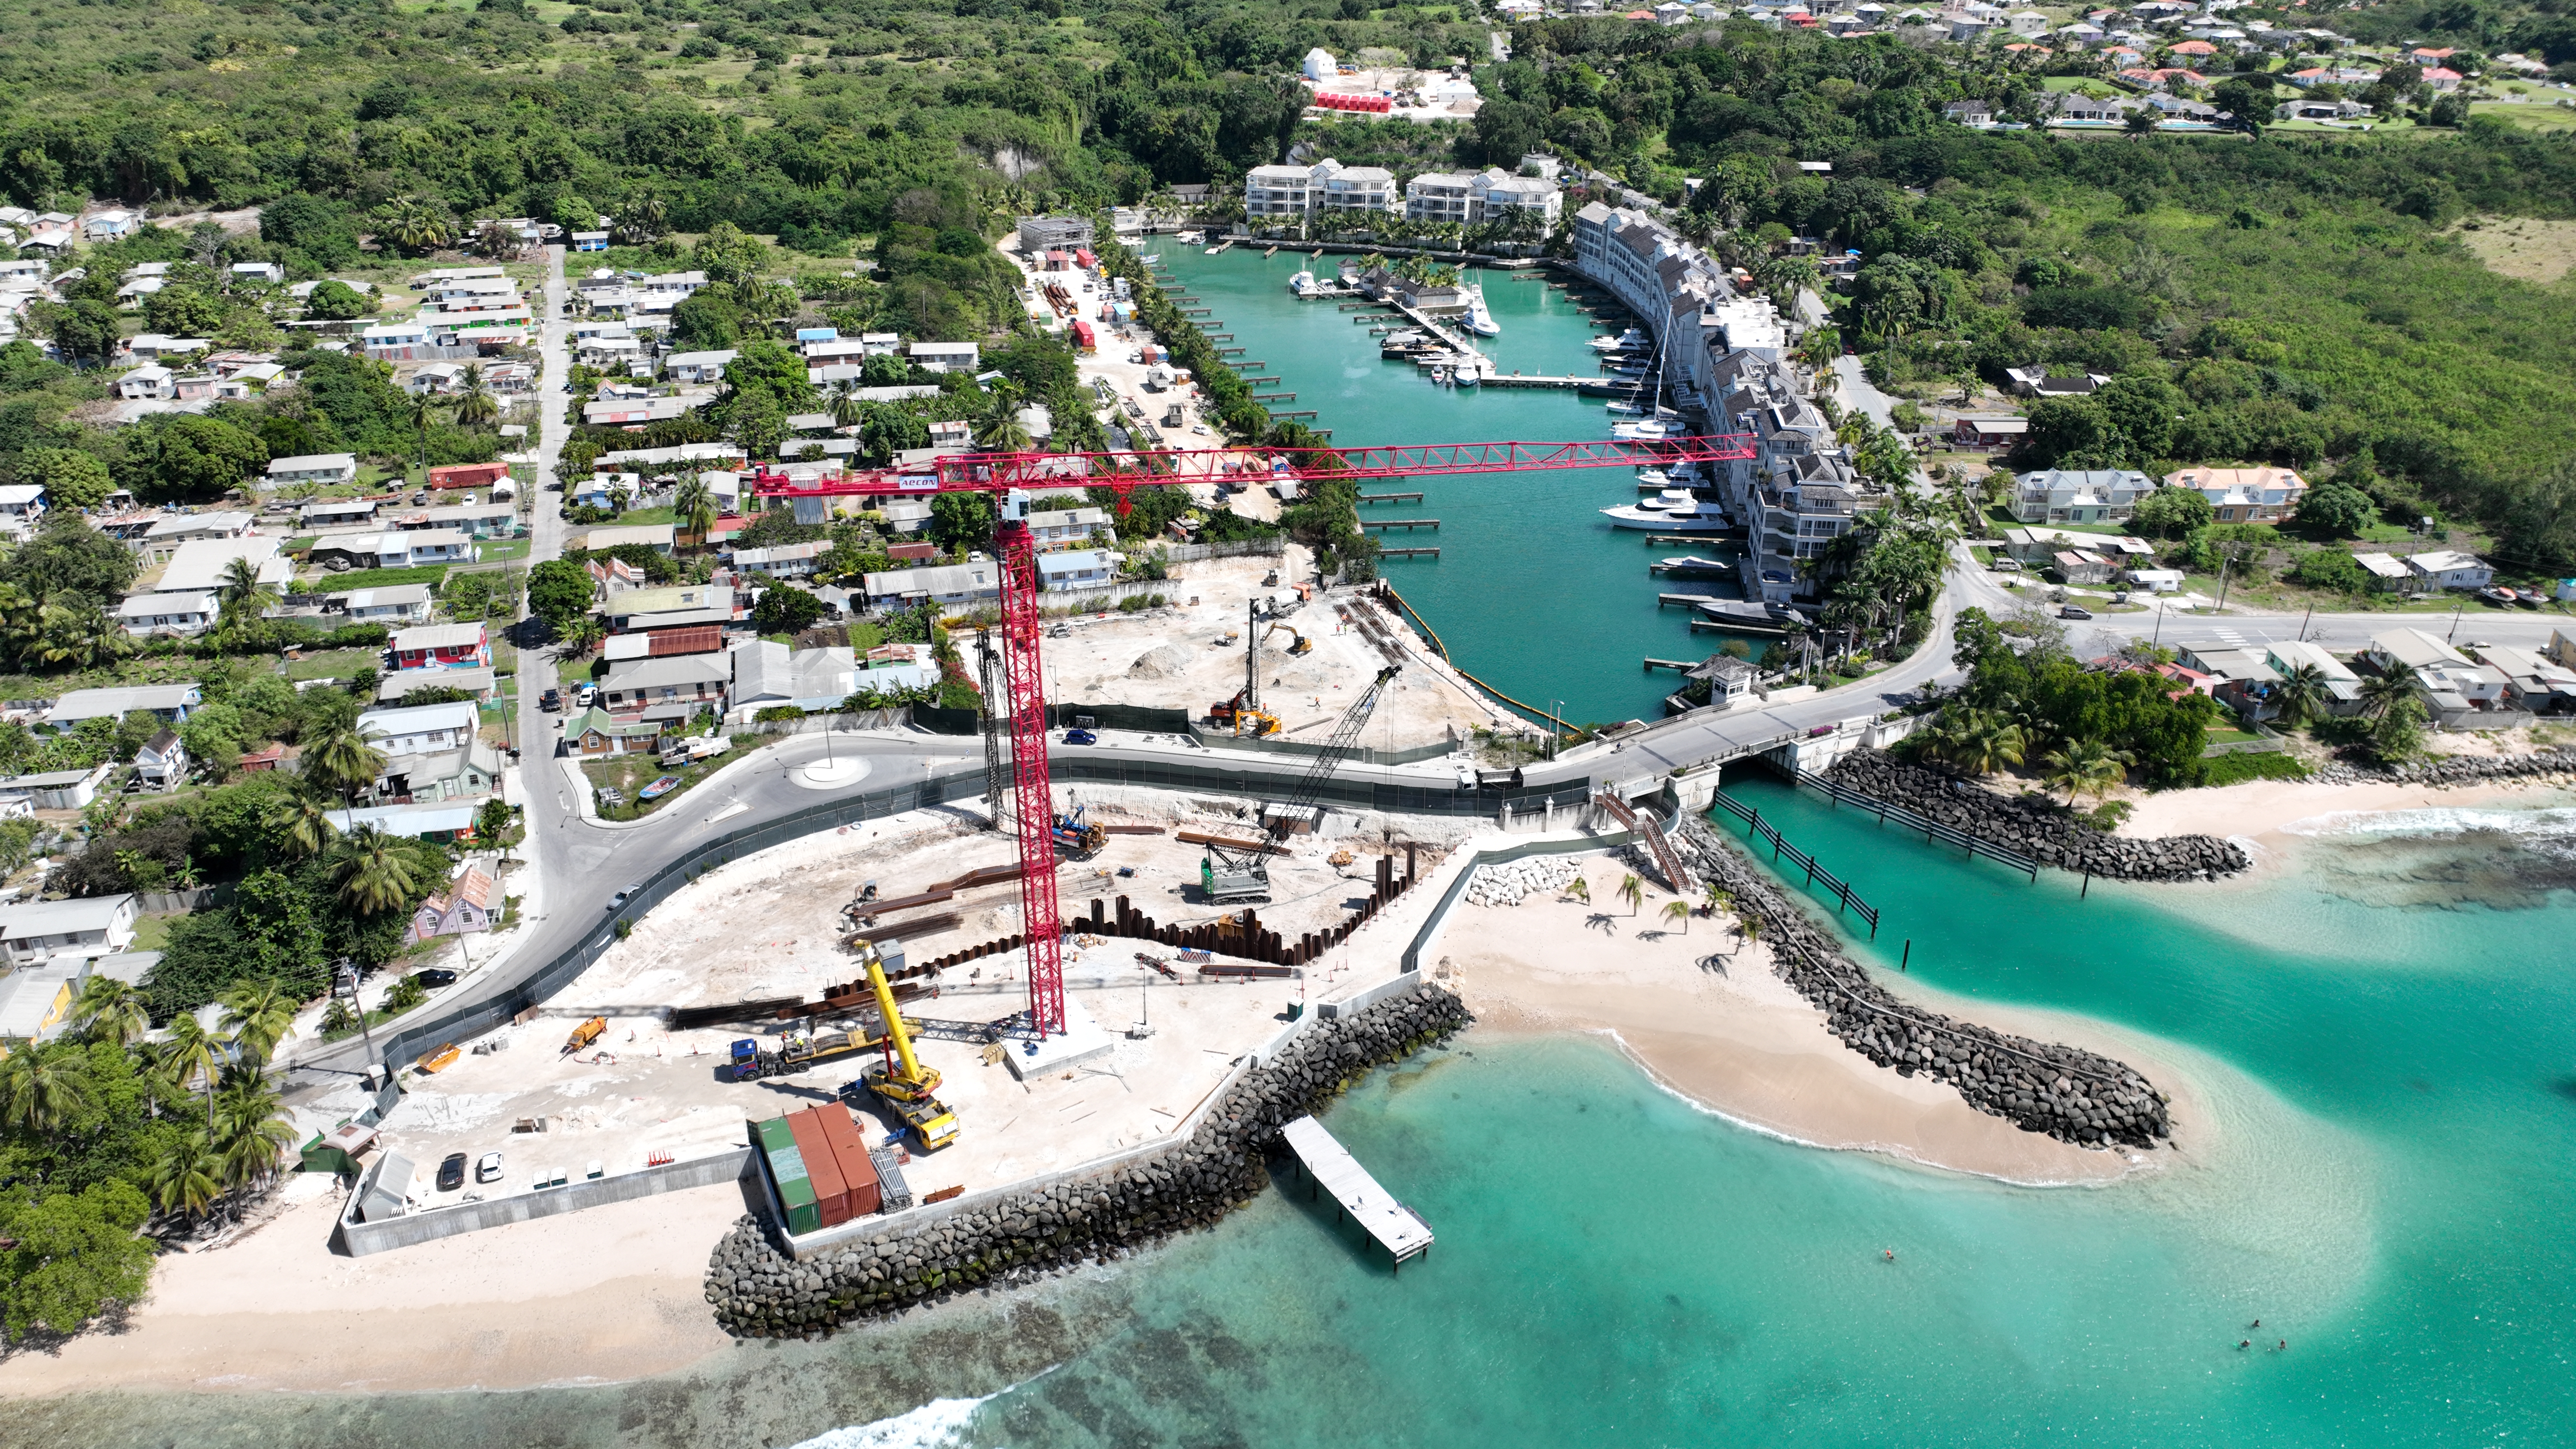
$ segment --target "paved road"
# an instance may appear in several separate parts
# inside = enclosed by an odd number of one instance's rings
[[[1893,427],[1892,409],[1898,400],[1878,390],[1867,380],[1862,359],[1846,353],[1834,359],[1833,369],[1845,407],[1856,407],[1880,427]]]

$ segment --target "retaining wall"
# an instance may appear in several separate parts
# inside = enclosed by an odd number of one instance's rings
[[[351,1193],[335,1234],[335,1248],[349,1256],[364,1256],[484,1229],[670,1192],[740,1180],[753,1166],[752,1150],[744,1146],[715,1155],[603,1178],[569,1182],[564,1186],[419,1211],[378,1222],[356,1221],[359,1197]]]

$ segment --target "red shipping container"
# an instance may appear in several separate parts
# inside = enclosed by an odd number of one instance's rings
[[[428,484],[433,489],[443,490],[481,487],[507,479],[509,475],[508,464],[490,463],[446,466],[429,469]]]
[[[845,1179],[838,1165],[816,1110],[788,1114],[786,1121],[809,1175],[818,1206],[821,1226],[832,1227],[848,1221],[852,1214]]]
[[[881,1187],[875,1168],[867,1153],[864,1136],[847,1110],[837,1106],[825,1105],[811,1110],[819,1120],[845,1184],[851,1217],[867,1216],[878,1211],[882,1203]]]

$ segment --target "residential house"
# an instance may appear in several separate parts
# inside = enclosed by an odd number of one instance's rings
[[[2293,469],[2268,465],[2249,467],[2192,467],[2170,473],[2162,480],[2165,486],[2187,488],[2199,493],[2213,505],[2216,522],[2227,523],[2278,523],[2292,517],[2310,485]]]
[[[367,792],[364,803],[369,805],[418,804],[475,799],[497,794],[506,762],[499,748],[470,737],[465,744],[452,748],[389,756]],[[471,711],[473,705],[458,706]]]
[[[325,535],[314,544],[309,555],[316,562],[368,569],[392,569],[472,561],[475,551],[473,539],[456,530],[428,528],[365,534]]]
[[[2576,708],[2576,671],[2533,651],[2507,646],[2488,645],[2480,650],[2482,664],[2501,673],[2505,678],[2504,706],[2537,714],[2565,712]]]
[[[375,623],[396,626],[424,623],[430,615],[431,593],[428,584],[414,584],[348,591],[336,596],[341,602],[341,609],[351,623]]]
[[[154,564],[168,564],[185,544],[196,541],[244,538],[255,531],[255,517],[247,512],[227,511],[220,512],[166,515],[156,520],[133,546]]]
[[[389,651],[397,671],[489,668],[492,657],[484,623],[476,622],[413,626],[393,633]]]
[[[0,487],[0,532],[16,536],[22,540],[32,535],[35,526],[47,510],[48,502],[45,488],[40,484],[13,484]]]
[[[95,800],[98,790],[117,769],[113,763],[103,762],[90,768],[37,773],[0,779],[0,801],[23,802],[27,809],[23,811],[12,805],[6,814],[20,814],[35,810],[73,811],[85,809]]]
[[[568,752],[584,758],[657,752],[665,721],[656,719],[618,720],[604,708],[595,707],[567,721],[563,736]]]
[[[189,682],[165,685],[105,687],[70,691],[61,696],[42,718],[41,728],[59,732],[73,731],[85,720],[104,719],[113,725],[134,711],[149,712],[172,726],[183,722],[203,698],[198,684]]]
[[[273,742],[267,746],[241,755],[236,762],[236,771],[243,774],[273,772],[286,758],[287,748],[284,744]]]
[[[2313,668],[2322,680],[2328,693],[2325,709],[2328,714],[2340,717],[2358,713],[2364,704],[2359,688],[2360,676],[2319,644],[2302,640],[2272,643],[2264,646],[2268,661],[2285,681],[2302,667]]]
[[[570,233],[570,249],[575,252],[601,252],[609,249],[610,233],[604,230],[576,231]]]
[[[925,598],[940,604],[970,604],[998,599],[998,566],[988,562],[894,570],[865,574],[863,584],[865,594],[872,605],[892,601],[912,602]]]
[[[472,837],[480,814],[480,802],[471,798],[410,804],[386,804],[327,812],[327,818],[334,828],[345,833],[365,826],[399,838],[416,838],[437,843],[451,843]]]
[[[1078,547],[1096,540],[1106,540],[1112,536],[1112,525],[1107,511],[1096,506],[1069,510],[1030,513],[1024,521],[1035,548],[1041,551]]]
[[[1098,586],[1116,582],[1120,558],[1114,551],[1096,550],[1069,550],[1041,553],[1035,559],[1041,590],[1065,590]]]
[[[158,732],[138,750],[134,763],[137,774],[141,781],[155,790],[166,792],[184,783],[189,762],[186,748],[174,731],[165,728]]]
[[[700,708],[722,709],[732,670],[721,655],[689,654],[609,663],[601,685],[600,700],[609,709],[625,715],[644,710],[649,717],[686,722]]]
[[[410,934],[414,941],[429,941],[439,937],[490,931],[496,919],[495,903],[500,899],[492,877],[470,862],[441,890],[427,897],[415,913]]]
[[[356,460],[354,453],[338,453],[321,455],[303,455],[272,459],[266,469],[265,486],[274,487],[295,484],[317,484],[325,487],[355,482]]]
[[[112,241],[130,235],[142,225],[142,212],[121,209],[109,209],[92,214],[81,223],[81,232],[84,239],[93,243]]]
[[[2490,565],[2468,553],[2449,550],[2438,550],[2413,555],[2405,560],[2419,588],[2446,590],[2478,589],[2490,586],[2494,580],[2494,570]]]
[[[176,398],[176,375],[172,369],[157,365],[144,365],[132,369],[118,376],[116,387],[118,397],[129,400],[167,400]]]
[[[450,751],[464,747],[479,736],[479,713],[475,704],[463,701],[407,707],[376,707],[360,713],[356,723],[358,732],[369,744],[390,758]]]
[[[2416,576],[2405,562],[2384,552],[2356,553],[2355,560],[2371,577],[2371,586],[2375,591],[2400,592],[2411,590]]]
[[[1965,100],[1947,103],[1943,108],[1944,118],[1954,123],[1976,128],[1990,127],[1993,123],[1993,114],[1988,104],[1981,100]]]
[[[828,541],[816,540],[807,542],[762,548],[730,550],[727,555],[730,565],[749,582],[753,579],[800,580],[812,577],[819,558],[833,547]]]
[[[2134,511],[2137,501],[2156,485],[2146,475],[2135,470],[2085,470],[2053,469],[2035,471],[2017,475],[2011,507],[2014,517],[2026,523],[2106,523],[2126,520]]]
[[[144,637],[164,634],[188,638],[211,628],[220,618],[219,596],[210,591],[134,593],[121,601],[117,610],[120,626],[130,635]]]
[[[51,901],[19,902],[0,907],[0,948],[12,968],[19,969],[65,960],[84,961],[127,950],[133,942],[140,904],[132,893]]]
[[[1975,416],[1956,419],[1952,431],[1952,442],[1957,447],[1987,451],[2005,450],[2018,445],[2028,436],[2030,419],[2018,416]]]
[[[785,643],[750,639],[734,646],[728,653],[731,687],[728,697],[730,708],[747,722],[761,708],[787,706],[811,710],[836,708],[858,689],[854,652],[845,646],[792,650]]]
[[[2302,99],[2281,103],[2273,108],[2277,119],[2338,122],[2368,119],[2373,113],[2373,108],[2369,103],[2348,99],[2327,100]]]
[[[2180,663],[2215,680],[2212,696],[2236,711],[2247,722],[2260,722],[2278,714],[2277,689],[2282,677],[2263,649],[2215,644],[2186,644],[2177,648]]]
[[[938,373],[961,372],[970,373],[976,370],[979,360],[978,344],[966,342],[924,342],[914,342],[909,349],[910,359],[914,365],[928,371]]]
[[[642,545],[664,555],[672,554],[675,546],[676,524],[660,524],[593,527],[566,540],[566,551],[579,550],[599,552],[625,545]]]
[[[496,670],[488,668],[455,668],[433,671],[394,671],[380,677],[376,703],[382,705],[399,703],[410,692],[425,689],[461,692],[478,701],[490,702],[498,691]]]
[[[2051,568],[2065,584],[2096,585],[2108,583],[2114,570],[2110,561],[2092,553],[2061,549],[2051,556]]]
[[[51,1042],[69,1027],[72,1007],[89,963],[88,958],[67,954],[61,961],[43,961],[18,969],[0,981],[0,1042]],[[0,1045],[0,1058],[8,1055],[6,1045]],[[8,929],[5,918],[0,918],[0,930]]]
[[[213,346],[209,338],[183,338],[154,333],[141,333],[125,340],[125,347],[136,361],[164,362],[206,351]]]
[[[2418,694],[2422,697],[2435,724],[2443,728],[2458,728],[2503,707],[2508,681],[2503,670],[2478,664],[2443,640],[2416,628],[2398,628],[2376,635],[2359,656],[2383,673],[2402,667],[2412,671]]]
[[[2052,375],[2045,365],[2005,369],[2009,390],[2020,396],[2039,398],[2088,395],[2112,380],[2109,376],[2100,374]]]
[[[444,530],[456,532],[475,540],[508,538],[517,532],[519,520],[515,507],[506,502],[477,505],[470,503],[431,509],[405,515],[393,521],[396,531],[413,532]]]
[[[610,595],[601,610],[612,634],[729,623],[734,617],[735,590],[727,585],[687,584],[622,590]]]

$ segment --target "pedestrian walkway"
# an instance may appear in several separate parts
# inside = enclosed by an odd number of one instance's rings
[[[1333,1194],[1345,1214],[1359,1224],[1388,1249],[1398,1269],[1403,1261],[1427,1253],[1435,1238],[1430,1228],[1412,1209],[1393,1198],[1311,1114],[1285,1124],[1281,1134],[1315,1186]]]

